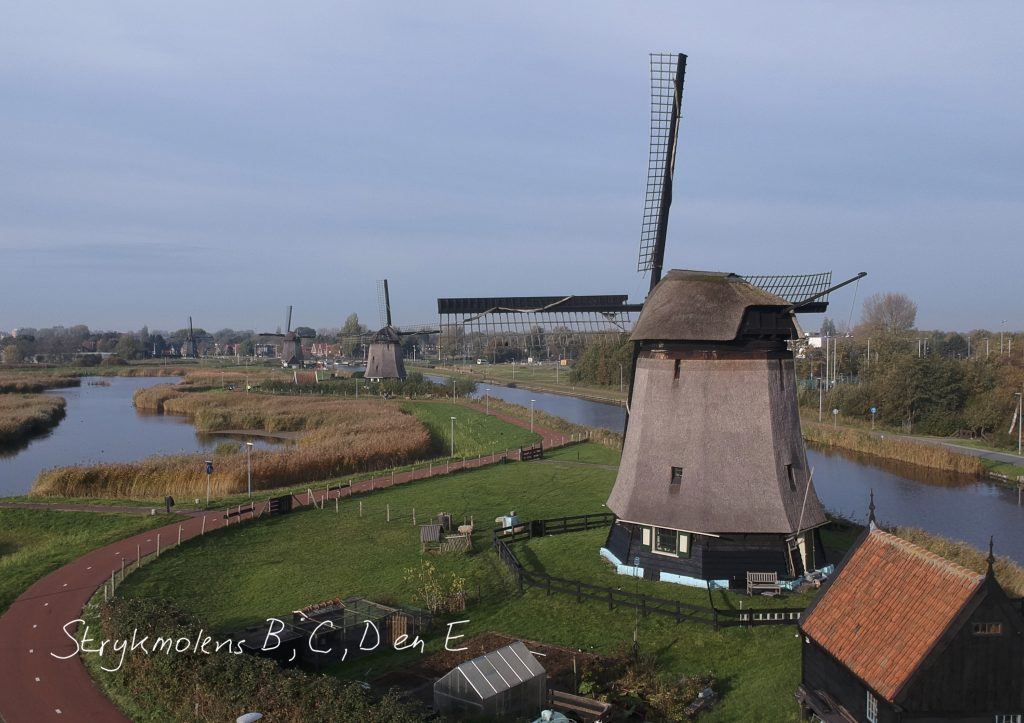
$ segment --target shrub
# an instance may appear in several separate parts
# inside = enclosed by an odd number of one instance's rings
[[[98,672],[102,682],[120,700],[144,707],[146,715],[158,710],[173,720],[231,721],[247,711],[260,710],[267,720],[299,723],[385,721],[407,723],[424,720],[422,711],[391,692],[376,700],[358,684],[295,670],[283,670],[271,661],[246,654],[186,652],[182,653],[152,652],[148,655],[137,650],[126,655],[123,667],[115,673]],[[131,641],[135,629],[137,640],[147,635],[152,642],[157,636],[195,639],[209,629],[195,617],[162,600],[149,598],[117,599],[101,608],[99,623],[103,638]],[[105,660],[104,665],[113,668],[117,661]],[[207,648],[212,650],[218,637]]]

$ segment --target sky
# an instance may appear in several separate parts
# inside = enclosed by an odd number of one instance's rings
[[[834,296],[829,316],[856,321],[865,295],[899,290],[917,301],[921,328],[1024,329],[1024,133],[1023,3],[1015,2],[548,2],[144,2],[35,2],[7,4],[0,34],[0,327],[86,324],[96,329],[181,328],[190,314],[201,328],[275,329],[292,303],[296,324],[337,328],[351,311],[376,324],[376,279],[388,278],[397,323],[436,321],[436,297],[624,293],[641,302],[649,282],[635,271],[647,164],[649,105],[648,52],[677,51],[689,54],[666,266],[751,273],[834,273],[837,280],[867,270],[868,278]]]

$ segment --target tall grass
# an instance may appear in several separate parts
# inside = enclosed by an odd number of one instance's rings
[[[837,447],[864,453],[878,457],[900,461],[929,468],[954,472],[960,474],[979,475],[984,473],[985,467],[981,459],[970,455],[960,454],[938,445],[913,442],[892,437],[872,436],[869,432],[850,428],[833,428],[824,424],[805,422],[803,426],[804,437],[810,442],[829,447]]]
[[[0,394],[21,393],[38,393],[48,389],[67,387],[80,386],[80,379],[76,376],[61,374],[48,374],[25,372],[0,372]]]
[[[929,533],[917,528],[907,527],[898,527],[893,532],[898,536],[975,572],[983,573],[987,568],[987,554],[964,542],[952,540]],[[1005,591],[1012,597],[1024,597],[1024,569],[1008,557],[997,557],[994,566],[995,576]]]
[[[253,450],[251,456],[254,489],[266,489],[325,479],[404,464],[429,456],[431,446],[429,433],[419,421],[394,405],[324,398],[248,395],[242,393],[186,392],[167,384],[138,391],[134,398],[139,409],[187,415],[200,431],[241,430],[298,433],[296,441],[277,450]],[[207,482],[202,454],[155,456],[135,462],[56,468],[39,473],[31,494],[88,497],[154,498],[169,494],[186,498],[205,496]],[[210,480],[212,495],[219,497],[242,492],[247,488],[247,455],[239,451],[226,452],[224,444],[213,454],[215,471]]]
[[[30,436],[47,430],[56,425],[65,414],[65,401],[62,397],[38,394],[2,394],[0,398],[0,444],[7,444],[20,441]]]

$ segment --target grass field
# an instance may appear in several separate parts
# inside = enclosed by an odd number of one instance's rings
[[[539,435],[469,407],[449,402],[402,402],[402,408],[414,416],[429,429],[436,456],[447,457],[451,450],[451,416],[456,417],[455,428],[455,456],[469,456],[531,445],[540,439]]]
[[[634,616],[631,611],[609,611],[603,606],[528,591],[524,596],[513,595],[508,578],[488,544],[494,517],[512,510],[529,519],[601,511],[614,479],[615,452],[597,445],[580,445],[554,451],[547,462],[508,464],[399,487],[364,497],[364,518],[358,517],[358,500],[343,501],[340,512],[310,510],[209,535],[169,552],[131,577],[121,589],[124,595],[165,597],[195,613],[216,630],[232,630],[323,599],[359,595],[386,602],[417,604],[404,572],[421,561],[417,529],[410,520],[413,506],[419,522],[439,511],[451,512],[458,521],[472,515],[476,523],[473,554],[430,557],[442,571],[456,572],[467,579],[471,597],[482,596],[461,616],[471,621],[464,631],[471,635],[489,630],[611,655],[632,638]],[[799,646],[791,627],[717,631],[704,627],[652,617],[640,621],[641,645],[657,653],[665,671],[677,675],[715,671],[727,696],[710,720],[787,720],[795,717],[790,693],[798,682]],[[610,574],[598,554],[604,530],[535,541],[537,555],[559,557],[558,546],[573,547],[572,557],[547,561],[553,566],[579,574],[611,575],[604,581],[627,587],[635,580]],[[342,675],[366,679],[404,661],[400,654],[367,658],[340,671]],[[669,584],[652,583],[663,596],[688,595],[692,592]],[[385,505],[391,505],[392,523],[385,522]],[[432,639],[427,649],[438,649],[444,640]]]
[[[93,549],[148,529],[169,523],[177,518],[163,515],[154,517],[84,512],[64,512],[22,509],[0,509],[0,612],[6,609],[14,599],[39,578]]]

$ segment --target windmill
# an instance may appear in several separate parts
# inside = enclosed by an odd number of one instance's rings
[[[286,311],[286,319],[285,332],[261,333],[260,337],[277,337],[282,339],[281,346],[281,358],[283,367],[303,367],[302,338],[312,338],[308,335],[301,335],[291,329],[293,306],[289,305]]]
[[[394,326],[392,318],[388,279],[378,281],[378,306],[381,328],[373,334],[360,336],[369,344],[364,378],[375,381],[386,379],[405,379],[406,375],[402,345],[402,337],[421,334],[436,334],[439,330],[421,325],[400,329]]]
[[[454,327],[454,335],[529,334],[543,322],[581,333],[599,333],[603,330],[632,331],[633,359],[621,464],[607,506],[617,517],[601,553],[628,574],[703,586],[710,581],[727,586],[742,585],[747,572],[763,573],[765,579],[792,579],[826,565],[819,529],[827,520],[813,489],[797,408],[791,343],[799,334],[795,314],[825,311],[829,293],[865,275],[831,286],[831,274],[742,276],[719,272],[673,270],[662,276],[677,154],[680,115],[687,58],[682,54],[651,54],[651,124],[648,172],[637,271],[650,274],[649,292],[643,304],[630,304],[626,296],[576,297],[447,298],[437,300],[442,327]],[[634,327],[630,314],[640,312]]]
[[[198,359],[199,355],[197,341],[194,331],[192,317],[189,316],[188,334],[181,347],[181,356],[185,358]]]

